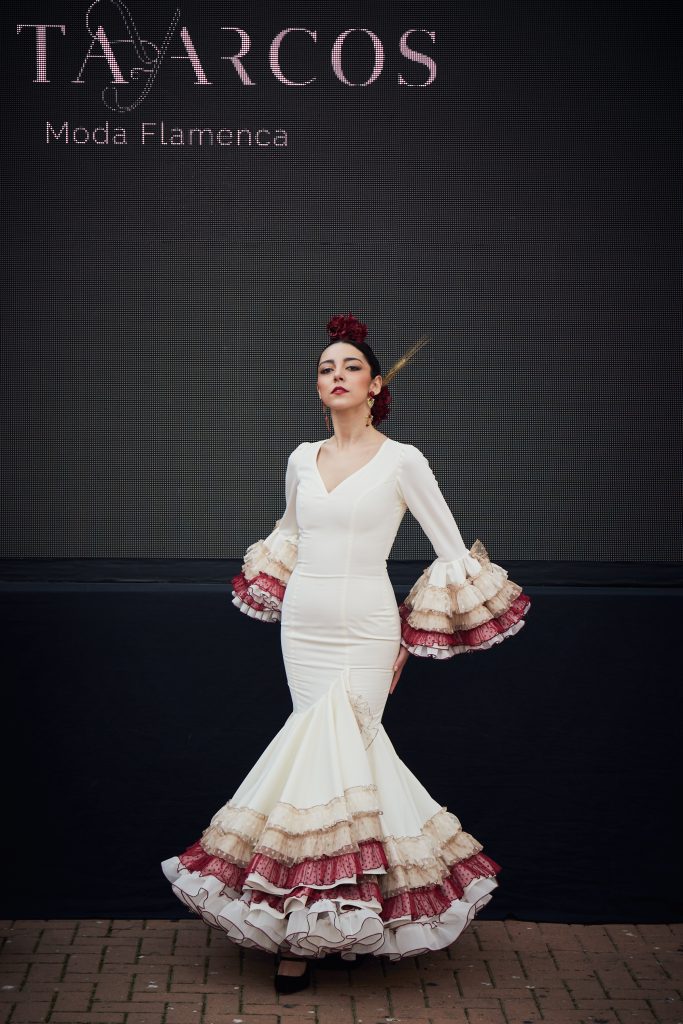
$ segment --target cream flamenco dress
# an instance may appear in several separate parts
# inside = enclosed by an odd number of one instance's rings
[[[480,541],[467,549],[426,457],[415,446],[386,438],[372,459],[328,492],[316,464],[321,441],[301,443],[289,456],[285,480],[286,510],[269,535],[247,547],[241,572],[233,578],[233,604],[244,613],[265,623],[281,622],[281,645],[293,710],[232,797],[216,811],[200,838],[180,854],[162,862],[162,870],[182,903],[240,945],[313,959],[337,952],[350,961],[363,952],[396,960],[445,947],[454,942],[491,897],[501,868],[447,808],[433,799],[397,754],[381,722],[400,643],[415,656],[445,660],[462,653],[486,650],[521,630],[531,600],[488,555]],[[398,607],[385,564],[406,509],[414,514],[437,554]]]

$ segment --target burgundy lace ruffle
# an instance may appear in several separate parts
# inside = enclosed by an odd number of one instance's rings
[[[280,895],[251,890],[251,903],[265,902],[276,911],[284,913],[285,901],[293,897],[314,901],[324,897],[360,902],[378,901],[382,905],[381,918],[386,922],[398,919],[434,917],[444,912],[453,902],[462,899],[465,887],[476,878],[496,876],[502,869],[500,865],[481,851],[453,865],[445,878],[438,884],[412,889],[387,898],[382,897],[379,883],[375,877],[363,875],[366,870],[389,866],[381,842],[373,839],[360,844],[358,853],[305,861],[290,867],[280,864],[272,858],[256,853],[245,868],[204,852],[198,839],[179,856],[180,863],[188,870],[216,877],[234,891],[241,892],[248,875],[255,872],[279,888],[288,889],[286,894]],[[335,879],[356,877],[356,882],[335,884]],[[321,892],[320,886],[332,887]]]
[[[217,878],[230,888],[239,891],[247,877],[248,871],[240,866],[213,855],[207,854],[201,846],[199,839],[179,855],[179,861],[188,871],[197,872],[203,876],[212,876]]]
[[[484,853],[480,852],[453,865],[448,875],[438,884],[404,892],[391,897],[383,901],[382,920],[387,921],[408,917],[412,920],[425,916],[434,917],[444,912],[453,902],[462,899],[465,887],[476,878],[495,876],[502,870],[501,866]]]
[[[255,854],[250,861],[250,872],[257,873],[279,888],[289,889],[302,885],[324,886],[333,884],[340,878],[356,877],[371,869],[388,868],[388,863],[382,844],[377,840],[369,840],[359,844],[359,853],[351,853],[305,861],[289,866],[281,864],[276,860],[263,854]]]
[[[460,630],[453,633],[446,633],[416,629],[408,623],[407,618],[411,610],[404,602],[398,607],[401,618],[401,632],[405,643],[411,646],[422,646],[440,648],[466,648],[465,653],[490,643],[494,638],[502,636],[524,617],[531,605],[531,598],[522,592],[514,601],[505,613],[469,630]]]
[[[331,885],[341,878],[355,877],[373,869],[389,867],[381,841],[374,839],[359,843],[359,852],[302,861],[290,866],[282,864],[273,858],[261,853],[254,853],[246,867],[242,868],[223,859],[206,853],[198,840],[179,856],[181,863],[191,871],[214,875],[233,888],[241,887],[249,874],[256,873],[279,888],[288,889],[303,885]]]
[[[267,606],[254,598],[250,592],[251,587],[256,586],[262,591],[269,593],[280,606],[286,589],[281,581],[266,573],[260,571],[252,580],[247,580],[241,570],[231,581],[235,593],[243,602],[259,611],[266,610]]]
[[[465,887],[476,878],[496,876],[502,869],[493,859],[480,852],[452,866],[449,873],[440,883],[407,891],[388,898],[383,898],[379,884],[368,878],[360,878],[356,884],[347,883],[336,886],[332,892],[323,892],[311,886],[299,886],[293,891],[284,895],[278,895],[260,892],[252,892],[251,904],[266,903],[278,913],[285,913],[285,902],[293,896],[311,901],[328,898],[359,902],[378,901],[382,906],[380,917],[386,923],[399,919],[415,920],[426,917],[431,918],[436,917],[448,909],[451,904],[463,898]]]

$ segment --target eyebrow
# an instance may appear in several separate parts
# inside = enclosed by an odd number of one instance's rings
[[[356,357],[350,356],[348,357],[344,357],[343,361],[347,361],[350,359],[358,359],[360,362],[360,357]],[[321,361],[319,365],[323,365],[323,363],[325,363],[329,362],[334,363],[334,360],[330,359],[326,359],[326,360]]]

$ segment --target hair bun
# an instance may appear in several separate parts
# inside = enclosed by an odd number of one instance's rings
[[[347,338],[354,341],[361,342],[365,340],[368,330],[367,326],[350,313],[346,316],[342,315],[335,315],[328,321],[326,328],[328,335],[334,340],[340,340]]]

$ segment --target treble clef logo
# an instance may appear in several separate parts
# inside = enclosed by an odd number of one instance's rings
[[[180,18],[180,9],[176,7],[161,47],[157,47],[152,41],[142,39],[131,15],[123,0],[95,0],[86,13],[86,24],[87,30],[93,40],[100,39],[99,29],[93,31],[91,25],[91,12],[105,2],[112,5],[120,17],[128,34],[127,38],[112,40],[112,42],[132,44],[138,64],[130,69],[130,81],[144,80],[144,85],[138,96],[128,104],[120,102],[119,97],[120,82],[109,84],[103,89],[102,96],[103,103],[111,110],[119,112],[128,112],[138,106],[149,93],[167,51]],[[102,22],[98,17],[98,27]]]

